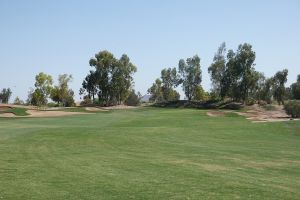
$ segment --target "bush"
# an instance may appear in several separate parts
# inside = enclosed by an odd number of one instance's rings
[[[300,101],[294,100],[292,101],[287,101],[289,102],[285,103],[284,108],[287,114],[291,116],[293,118],[299,118],[300,116]]]
[[[53,102],[50,102],[46,105],[49,107],[58,107],[59,105],[58,104]]]
[[[129,95],[125,102],[126,105],[131,106],[136,106],[140,105],[140,98],[138,94],[136,94],[134,90],[132,90]]]
[[[251,106],[255,104],[256,102],[257,101],[253,98],[249,98],[246,103],[248,106]]]
[[[93,103],[91,99],[87,96],[84,96],[83,99],[84,100],[80,102],[80,105],[84,106],[85,105],[89,105]]]

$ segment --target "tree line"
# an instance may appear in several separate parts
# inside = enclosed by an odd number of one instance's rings
[[[203,101],[212,100],[221,100],[230,99],[234,101],[252,104],[255,102],[262,102],[271,103],[272,100],[276,100],[280,104],[284,104],[284,100],[289,99],[300,99],[300,76],[299,74],[297,82],[286,88],[285,83],[287,82],[288,70],[286,69],[277,72],[274,76],[268,78],[261,72],[255,70],[255,62],[256,54],[249,43],[240,44],[235,52],[231,49],[227,51],[225,43],[222,43],[215,54],[212,63],[208,68],[208,72],[212,82],[212,88],[210,92],[205,92],[201,86],[202,76],[200,61],[198,54],[190,58],[178,60],[178,68],[166,68],[161,71],[161,78],[156,79],[152,86],[148,89],[148,93],[151,95],[150,100],[154,102],[169,101],[179,100],[180,96],[179,93],[174,89],[178,86],[181,85],[187,100]]]
[[[285,86],[288,74],[288,70],[284,69],[275,73],[273,77],[267,77],[261,72],[255,70],[255,62],[256,54],[251,45],[247,43],[240,44],[236,51],[226,49],[226,44],[222,43],[213,57],[213,61],[208,68],[208,72],[212,82],[212,88],[209,92],[205,91],[201,85],[202,81],[201,59],[198,55],[188,58],[179,60],[177,67],[171,67],[162,69],[160,78],[157,78],[147,91],[150,96],[150,101],[154,102],[175,101],[180,99],[180,95],[175,88],[181,86],[186,99],[190,101],[224,100],[229,99],[236,101],[250,104],[256,102],[263,102],[270,103],[274,100],[281,104],[288,99],[300,99],[300,75],[298,75],[297,81],[289,87]],[[135,93],[133,75],[137,72],[137,68],[125,53],[120,58],[116,58],[111,52],[105,50],[97,53],[88,61],[91,68],[82,83],[79,93],[83,98],[82,104],[97,104],[105,106],[122,104],[133,105],[138,105],[141,98],[141,93]],[[50,98],[54,102],[56,106],[74,106],[74,91],[68,87],[73,78],[72,75],[66,74],[59,75],[57,85],[53,85],[53,80],[52,76],[42,72],[35,76],[35,82],[34,87],[30,90],[28,95],[27,104],[39,106],[47,105]],[[7,103],[12,93],[11,88],[4,88],[0,93],[0,103]],[[14,102],[16,104],[23,104],[24,102],[17,97]]]

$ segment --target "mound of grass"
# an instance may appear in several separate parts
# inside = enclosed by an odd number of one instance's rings
[[[5,110],[1,110],[0,113],[12,113],[17,116],[25,116],[29,115],[26,111],[28,110],[24,108],[11,107]]]

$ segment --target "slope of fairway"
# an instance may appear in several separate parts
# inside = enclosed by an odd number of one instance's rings
[[[216,117],[208,117],[205,111],[189,109],[148,109],[124,110],[98,113],[91,115],[83,115],[52,118],[5,119],[0,117],[0,199],[22,200],[27,199],[132,199],[300,199],[300,121],[268,123],[252,123],[242,117],[232,114]]]

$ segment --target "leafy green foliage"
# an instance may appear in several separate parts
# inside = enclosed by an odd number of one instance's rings
[[[42,72],[40,72],[35,78],[35,89],[30,91],[28,97],[28,103],[32,105],[40,106],[45,105],[47,104],[49,96],[51,93],[52,88],[53,80],[51,76],[46,74]]]
[[[300,116],[300,101],[294,100],[290,100],[292,101],[289,101],[284,104],[284,108],[287,114],[294,118],[299,118]]]
[[[287,81],[288,70],[286,69],[283,70],[278,72],[277,72],[273,78],[274,84],[274,98],[277,100],[278,104],[284,104],[285,92],[285,84]]]
[[[59,79],[58,77],[59,84],[52,89],[51,94],[51,99],[56,102],[59,106],[60,104],[65,107],[70,107],[75,105],[74,100],[74,94],[73,90],[69,89],[69,83],[73,80],[72,75],[64,74],[63,75],[59,75]]]
[[[186,61],[182,59],[180,60],[178,66],[180,77],[180,83],[182,83],[183,90],[185,93],[186,97],[188,100],[192,100],[195,95],[195,94],[197,87],[201,84],[202,78],[202,72],[200,68],[200,59],[196,54],[194,57],[188,58],[187,57]]]
[[[89,63],[91,67],[95,67],[95,71],[90,71],[90,72],[85,79],[82,84],[82,88],[80,90],[81,95],[85,93],[85,90],[88,94],[87,95],[89,99],[94,99],[95,94],[99,95],[98,96],[98,102],[105,105],[116,104],[120,104],[124,102],[127,98],[130,93],[133,83],[133,75],[137,70],[136,66],[130,62],[129,57],[125,54],[122,55],[120,59],[116,59],[113,54],[107,51],[101,51],[95,55],[95,58],[90,59]]]
[[[3,88],[1,92],[0,93],[0,103],[8,103],[10,98],[12,94],[12,92],[10,88]]]
[[[292,98],[295,99],[300,100],[300,73],[297,77],[297,82],[292,84],[291,87]]]
[[[125,104],[129,106],[136,106],[140,105],[141,94],[140,93],[136,94],[134,90],[132,90],[129,95],[125,101]]]

